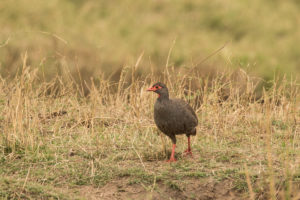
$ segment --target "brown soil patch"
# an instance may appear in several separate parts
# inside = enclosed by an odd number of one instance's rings
[[[87,186],[80,188],[80,195],[84,198],[93,200],[97,199],[106,200],[127,200],[134,199],[143,200],[147,199],[156,200],[164,200],[168,199],[177,200],[185,199],[206,200],[234,200],[247,199],[247,196],[242,196],[232,190],[232,183],[227,180],[221,182],[217,182],[212,180],[201,181],[196,179],[184,180],[183,188],[172,188],[172,186],[165,184],[161,182],[156,183],[155,187],[150,186],[146,186],[142,184],[129,184],[127,177],[122,179],[113,181],[100,188],[95,188],[91,186]]]

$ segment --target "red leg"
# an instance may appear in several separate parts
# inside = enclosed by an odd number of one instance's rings
[[[188,149],[183,152],[187,155],[191,155],[192,157],[192,154],[190,142],[190,136],[188,136]]]
[[[166,162],[176,162],[176,160],[174,156],[175,152],[176,144],[173,144],[171,156],[169,160]]]

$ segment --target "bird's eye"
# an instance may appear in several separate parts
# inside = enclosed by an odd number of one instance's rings
[[[160,87],[156,86],[154,87],[157,89]]]

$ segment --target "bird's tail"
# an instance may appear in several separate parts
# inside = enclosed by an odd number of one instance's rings
[[[196,126],[190,133],[190,135],[196,135],[197,131]]]

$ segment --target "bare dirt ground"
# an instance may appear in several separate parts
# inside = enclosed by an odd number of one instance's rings
[[[192,179],[184,180],[187,186],[184,188],[171,188],[163,183],[159,182],[152,188],[148,188],[138,184],[128,184],[129,179],[118,179],[120,180],[115,180],[107,184],[101,188],[96,188],[88,186],[83,187],[79,189],[81,197],[88,199],[94,200],[98,199],[109,200],[113,200],[136,199],[140,200],[149,199],[157,200],[170,199],[178,200],[185,199],[210,200],[214,199],[219,200],[229,200],[248,199],[244,196],[232,190],[232,182],[227,180],[222,182],[216,182],[212,180],[206,179],[205,181],[201,180]]]

